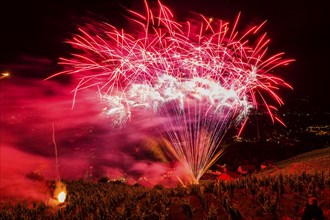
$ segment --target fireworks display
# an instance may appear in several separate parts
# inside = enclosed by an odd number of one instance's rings
[[[233,126],[239,127],[238,135],[242,130],[251,109],[257,108],[266,111],[273,122],[277,121],[283,124],[276,114],[276,105],[282,105],[283,101],[277,93],[280,87],[292,87],[274,73],[277,67],[286,65],[294,60],[282,58],[284,53],[269,55],[267,49],[270,40],[260,31],[265,22],[249,28],[242,32],[237,31],[240,17],[240,13],[233,24],[220,20],[203,16],[184,22],[177,22],[169,8],[159,2],[157,9],[152,9],[145,3],[146,14],[129,11],[131,15],[130,20],[134,24],[126,31],[105,23],[97,25],[89,25],[79,28],[80,32],[68,42],[76,49],[70,58],[62,58],[60,63],[66,67],[65,71],[53,75],[69,74],[77,80],[77,85],[74,91],[74,104],[79,91],[85,89],[94,89],[99,96],[102,103],[106,105],[103,112],[111,119],[113,127],[121,127],[134,118],[136,112],[151,112],[150,117],[161,119],[162,128],[158,128],[162,139],[161,144],[179,163],[186,170],[186,181],[197,184],[203,173],[222,155],[221,141],[227,130]]]

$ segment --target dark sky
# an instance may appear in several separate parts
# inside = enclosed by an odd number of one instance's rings
[[[166,0],[162,2],[170,7],[179,20],[185,20],[193,11],[211,17],[215,17],[227,20],[232,22],[239,11],[242,11],[241,26],[263,22],[267,19],[267,23],[263,30],[267,32],[272,41],[270,45],[270,51],[274,53],[285,51],[289,57],[298,60],[282,71],[286,74],[281,76],[293,85],[295,90],[284,95],[291,99],[309,96],[313,102],[326,107],[329,99],[324,97],[327,93],[329,74],[329,35],[327,30],[330,26],[329,13],[325,1],[277,0],[270,1],[260,0]],[[85,22],[84,17],[100,17],[112,24],[123,25],[125,19],[123,15],[124,11],[122,6],[139,11],[144,9],[142,0],[72,0],[24,1],[12,0],[1,6],[0,21],[1,32],[0,39],[0,71],[10,71],[13,75],[19,74],[25,77],[43,77],[55,70],[49,67],[47,71],[15,73],[15,66],[23,62],[33,62],[25,60],[21,57],[36,57],[49,59],[55,67],[58,57],[67,55],[71,50],[63,41],[71,36],[76,30],[76,24]]]

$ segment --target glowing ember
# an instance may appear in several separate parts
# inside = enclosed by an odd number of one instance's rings
[[[240,14],[232,27],[226,22],[213,18],[208,19],[201,15],[199,20],[194,19],[181,24],[174,20],[171,10],[159,2],[159,11],[151,10],[146,2],[146,16],[130,10],[135,29],[131,28],[129,33],[117,29],[111,25],[102,23],[98,27],[90,25],[80,29],[81,35],[76,35],[69,43],[78,50],[70,59],[63,58],[61,63],[69,67],[63,72],[53,75],[69,74],[78,79],[74,100],[78,91],[86,88],[95,89],[102,101],[107,106],[103,110],[106,115],[111,118],[114,126],[122,126],[134,116],[133,112],[153,112],[155,119],[163,118],[161,133],[163,146],[170,152],[186,171],[187,181],[196,184],[203,174],[221,155],[223,151],[220,147],[221,141],[227,130],[234,125],[240,127],[239,135],[246,123],[247,117],[251,109],[256,108],[263,109],[269,114],[272,121],[283,123],[277,116],[277,108],[269,102],[274,101],[278,105],[282,105],[283,101],[276,93],[280,87],[292,87],[272,73],[276,67],[286,65],[294,60],[281,58],[284,53],[279,53],[271,56],[267,55],[267,48],[270,41],[265,34],[257,35],[264,23],[254,26],[241,33],[236,30]],[[250,35],[253,40],[249,40]]]
[[[58,198],[59,203],[63,203],[65,201],[66,197],[66,193],[63,191],[61,192],[57,195],[57,200]]]
[[[67,194],[66,185],[60,181],[59,181],[57,182],[56,183],[56,184],[54,192],[54,198],[56,198],[57,199],[59,203],[63,203],[66,199]]]

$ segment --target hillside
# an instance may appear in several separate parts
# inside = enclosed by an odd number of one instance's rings
[[[110,181],[106,178],[91,182],[81,180],[69,181],[62,180],[66,186],[68,194],[67,199],[63,204],[56,203],[54,198],[50,198],[48,202],[36,201],[22,201],[17,204],[6,202],[0,202],[0,219],[107,219],[129,219],[133,220],[144,219],[152,220],[157,219],[193,220],[206,219],[218,220],[227,219],[258,219],[262,220],[283,219],[300,219],[303,214],[308,198],[312,196],[317,198],[326,218],[330,220],[330,195],[329,148],[326,148],[305,153],[283,161],[275,163],[273,167],[256,174],[249,175],[232,181],[204,180],[198,185],[193,185],[185,187],[179,186],[172,188],[166,188],[160,185],[148,188],[139,184],[131,185],[118,181]],[[47,181],[50,196],[55,189],[55,181]]]
[[[330,147],[326,147],[326,148],[314,150],[309,152],[304,153],[288,159],[274,163],[273,166],[259,172],[259,175],[274,174],[300,174],[304,172],[309,173],[322,172],[330,172]]]

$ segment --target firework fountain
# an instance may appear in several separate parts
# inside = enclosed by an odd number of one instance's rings
[[[152,117],[161,119],[162,129],[158,128],[162,141],[161,145],[173,156],[186,171],[186,179],[191,183],[197,183],[203,174],[219,157],[223,151],[220,145],[223,137],[227,130],[233,126],[239,127],[238,136],[241,132],[251,109],[257,108],[266,110],[273,122],[277,121],[283,123],[276,115],[276,108],[271,102],[281,106],[283,102],[276,92],[280,87],[292,87],[280,78],[274,75],[273,71],[279,66],[287,65],[293,59],[283,59],[284,52],[269,56],[267,52],[269,41],[265,34],[258,34],[265,22],[249,28],[241,33],[237,31],[240,13],[232,26],[226,21],[214,19],[209,19],[202,15],[197,19],[181,23],[177,22],[169,8],[159,2],[156,10],[151,10],[145,1],[146,14],[142,14],[129,10],[131,15],[130,20],[135,24],[126,32],[106,23],[101,23],[97,26],[91,25],[79,28],[80,33],[74,36],[69,42],[77,51],[69,58],[62,58],[60,63],[68,68],[52,77],[62,74],[71,74],[77,81],[77,85],[74,91],[74,105],[78,91],[85,89],[94,89],[100,98],[101,102],[105,104],[104,113],[111,118],[113,127],[122,127],[130,120],[134,120],[134,111],[146,111],[154,113]]]

